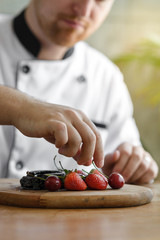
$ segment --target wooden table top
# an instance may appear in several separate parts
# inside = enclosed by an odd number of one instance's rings
[[[105,240],[109,239],[114,240],[114,239],[121,240],[160,240],[160,182],[156,182],[151,185],[146,185],[153,190],[154,196],[151,203],[136,207],[96,209],[46,209],[20,208],[0,205],[0,239],[5,240],[47,240],[45,239],[66,240]]]

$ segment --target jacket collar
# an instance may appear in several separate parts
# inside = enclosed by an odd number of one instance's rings
[[[25,10],[23,10],[20,14],[13,19],[13,28],[15,33],[17,37],[21,43],[27,50],[28,51],[35,57],[37,57],[41,48],[41,47],[40,43],[36,37],[32,32],[26,22],[24,14],[25,12]],[[74,48],[72,47],[66,52],[63,58],[64,59],[65,59],[70,56],[71,56],[74,50]]]

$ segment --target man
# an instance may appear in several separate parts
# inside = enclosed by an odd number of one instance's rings
[[[138,132],[132,114],[132,105],[128,92],[118,69],[104,56],[81,41],[89,36],[99,27],[109,12],[114,0],[31,0],[27,9],[15,18],[2,18],[0,28],[0,64],[0,122],[1,126],[0,133],[1,148],[0,152],[1,170],[0,177],[21,177],[27,170],[40,169],[53,169],[52,157],[57,154],[56,147],[61,155],[60,159],[63,163],[64,168],[79,168],[84,164],[90,170],[92,159],[107,175],[116,170],[124,176],[126,182],[133,183],[144,183],[149,182],[157,176],[158,170],[157,164],[152,158],[141,146]]]

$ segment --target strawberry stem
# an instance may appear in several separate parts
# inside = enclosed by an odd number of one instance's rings
[[[82,171],[88,174],[90,173],[85,170],[83,168]]]
[[[65,169],[64,169],[60,160],[59,163],[61,167],[61,172],[62,170],[66,173],[64,174],[67,174],[71,172],[73,171]]]
[[[107,178],[109,178],[109,177],[99,170],[95,164],[93,160],[92,162],[93,166],[103,175]]]
[[[62,165],[61,161],[59,161],[60,167],[61,165],[61,170],[65,171],[63,170],[65,170]]]
[[[58,171],[62,171],[62,169],[58,168],[57,163],[56,165],[56,161],[57,155],[55,155],[53,159],[54,164]]]

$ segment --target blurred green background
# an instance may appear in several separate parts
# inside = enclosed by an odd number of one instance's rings
[[[160,116],[160,37],[160,13],[159,15],[160,4],[160,0],[115,0],[112,10],[105,22],[99,30],[87,40],[91,45],[105,54],[117,64],[123,73],[125,81],[129,89],[134,105],[134,114],[140,133],[142,142],[145,148],[150,152],[157,162],[160,168],[160,149],[159,145],[160,139],[160,126],[159,122]],[[21,10],[29,1],[27,0],[0,0],[0,12],[12,14]]]

